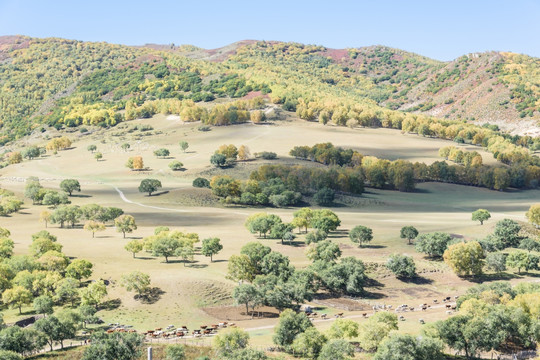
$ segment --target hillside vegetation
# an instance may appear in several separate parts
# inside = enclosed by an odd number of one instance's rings
[[[355,49],[336,50],[318,46],[289,43],[242,41],[217,50],[204,50],[193,46],[155,45],[135,47],[50,38],[40,39],[18,36],[0,37],[0,108],[1,144],[16,139],[45,124],[58,127],[85,125],[113,126],[126,118],[123,109],[139,107],[149,101],[163,99],[174,99],[181,102],[165,106],[161,103],[139,110],[134,116],[147,117],[156,112],[175,112],[170,108],[184,110],[183,119],[204,120],[205,115],[192,107],[195,102],[211,102],[218,98],[240,98],[253,91],[268,94],[274,103],[281,104],[285,110],[296,111],[301,118],[345,125],[350,120],[357,120],[360,125],[380,125],[385,119],[401,124],[407,113],[417,113],[428,119],[432,117],[470,121],[491,122],[503,127],[512,122],[511,128],[517,133],[537,135],[531,123],[539,120],[539,59],[517,54],[496,52],[466,55],[447,63],[441,62],[403,51],[380,46]]]

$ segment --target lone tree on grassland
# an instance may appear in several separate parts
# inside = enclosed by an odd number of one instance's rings
[[[123,234],[124,239],[126,234],[126,233],[130,233],[137,229],[137,225],[136,225],[134,217],[130,215],[122,215],[115,219],[115,225],[117,232],[122,232]]]
[[[123,275],[121,279],[121,285],[126,288],[127,291],[132,291],[136,292],[139,298],[147,292],[150,288],[151,279],[149,275],[138,271],[133,271],[133,272]]]
[[[185,153],[189,146],[188,142],[186,141],[180,141],[179,144],[180,147],[183,151]]]
[[[489,219],[491,216],[488,210],[484,209],[478,209],[472,213],[472,220],[475,221],[480,221],[481,225],[483,225],[483,222]]]
[[[369,228],[364,226],[359,225],[359,226],[354,227],[349,234],[349,236],[352,242],[357,243],[361,246],[365,243],[366,243],[370,242],[373,238],[373,233],[372,229]]]
[[[406,226],[402,228],[400,232],[400,238],[409,240],[408,241],[409,246],[410,245],[412,240],[416,239],[419,233],[418,231],[415,227],[411,226]]]
[[[160,181],[156,179],[145,179],[141,181],[139,188],[139,192],[143,193],[147,192],[149,196],[151,196],[153,192],[157,191],[160,188],[162,188],[162,185]]]
[[[216,237],[213,238],[208,238],[203,240],[202,243],[202,247],[201,252],[203,255],[211,258],[211,262],[213,262],[213,255],[215,255],[224,248],[220,242],[220,239]]]
[[[92,238],[96,237],[95,236],[95,232],[102,231],[103,231],[106,229],[105,224],[93,220],[89,220],[85,223],[84,228],[86,230],[92,232]]]
[[[74,191],[76,191],[80,192],[81,190],[80,184],[78,180],[74,179],[64,179],[60,184],[60,189],[67,193],[68,193],[70,197]]]

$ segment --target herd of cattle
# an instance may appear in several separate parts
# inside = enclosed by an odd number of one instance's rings
[[[170,325],[165,328],[157,328],[153,330],[148,330],[142,334],[147,338],[153,339],[160,338],[166,339],[177,338],[182,338],[190,336],[195,338],[199,337],[212,335],[217,333],[219,329],[230,327],[236,327],[235,323],[221,322],[219,324],[207,325],[201,325],[199,329],[195,329],[191,331],[185,325],[177,328],[176,326]],[[109,324],[110,328],[106,331],[107,333],[122,332],[136,333],[137,331],[128,326],[116,324]]]

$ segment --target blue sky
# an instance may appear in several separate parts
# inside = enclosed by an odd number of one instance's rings
[[[135,45],[149,43],[174,44],[191,44],[206,48],[216,48],[242,39],[294,41],[311,44],[318,44],[333,48],[358,47],[379,44],[403,49],[441,60],[450,60],[467,53],[491,50],[511,51],[540,57],[540,0],[487,1],[481,0],[424,1],[416,0],[343,1],[339,0],[319,1],[272,0],[268,1],[203,0],[191,1],[135,0],[131,1],[75,0],[0,0],[0,35],[20,34],[38,37],[54,37]]]

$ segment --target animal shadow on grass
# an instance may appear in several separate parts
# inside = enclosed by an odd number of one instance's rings
[[[118,299],[113,299],[106,301],[101,304],[100,308],[104,310],[114,310],[120,307],[121,303],[121,299],[117,298]]]
[[[134,298],[141,301],[141,303],[148,304],[153,304],[159,300],[160,300],[162,295],[166,292],[157,287],[152,287],[147,291],[143,294],[139,295],[136,295]]]

